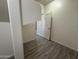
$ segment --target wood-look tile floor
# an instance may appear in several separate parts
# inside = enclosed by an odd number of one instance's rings
[[[39,36],[37,36],[37,39],[30,42],[24,44],[24,53],[25,57],[24,55],[25,59],[78,59],[77,56],[77,52],[72,50],[57,43],[52,41],[48,41],[48,40],[43,38]]]

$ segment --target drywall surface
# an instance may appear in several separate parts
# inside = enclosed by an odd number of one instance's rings
[[[29,23],[31,24],[24,25],[23,28],[23,42],[25,43],[35,39],[36,37],[36,32],[35,27],[35,23]]]
[[[39,3],[38,3],[34,0],[22,0],[22,12],[23,24],[24,25],[34,22],[41,19],[41,7]]]
[[[11,33],[10,26],[9,22],[0,22],[0,57],[3,56],[10,56],[15,55],[13,53],[13,49],[11,37]]]
[[[79,12],[77,10],[78,6],[77,8],[78,1],[76,0],[56,0],[52,2],[46,6],[46,11],[47,13],[52,12],[52,16],[53,20],[52,18],[53,22],[52,27],[53,25],[52,30],[52,40],[57,42],[63,45],[68,47],[77,51],[78,49],[77,44],[78,46],[78,36],[77,38],[78,34],[78,29],[77,31],[78,28],[77,26],[78,22],[78,18],[77,20],[78,16],[77,13]]]
[[[0,57],[9,57],[14,55],[13,50],[13,48],[11,36],[11,32],[9,18],[8,11],[7,0],[0,0]]]
[[[36,37],[36,32],[35,25],[36,27],[35,23],[37,20],[41,20],[41,7],[39,3],[38,3],[34,0],[22,0],[22,4],[21,2],[22,6],[22,15],[23,27],[22,26],[23,30],[23,42],[25,43],[35,39]]]
[[[0,0],[0,22],[9,22],[9,17],[8,13],[7,0]]]

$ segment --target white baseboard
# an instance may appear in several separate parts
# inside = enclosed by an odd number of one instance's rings
[[[9,56],[0,56],[0,59],[7,59],[13,56],[11,55]]]

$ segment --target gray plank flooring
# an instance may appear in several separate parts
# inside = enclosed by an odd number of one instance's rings
[[[52,41],[48,41],[48,40],[39,36],[37,36],[36,40],[34,40],[24,44],[24,55],[25,59],[78,59],[78,55],[77,57],[78,53],[76,51],[72,50],[57,43]]]

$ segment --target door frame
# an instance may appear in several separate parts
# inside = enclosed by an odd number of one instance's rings
[[[23,45],[22,34],[22,26],[21,19],[22,21],[20,9],[21,8],[20,5],[20,0],[7,0],[8,8],[9,15],[10,23],[11,32],[12,40],[13,47],[14,55],[15,59],[24,59]]]
[[[49,31],[50,29],[49,39],[47,40],[51,41],[52,31],[52,22],[53,20],[51,12],[49,13],[43,14],[41,15],[45,15],[50,14],[51,18],[50,28]],[[36,29],[37,32],[37,26],[38,21],[37,20],[35,24],[37,24],[35,25]],[[43,38],[48,39],[46,38],[42,36]],[[40,21],[40,20],[39,19],[39,21]]]
[[[53,21],[51,12],[44,14],[46,15],[50,15],[51,18],[50,23],[50,28],[49,31],[50,29],[49,39],[47,40],[51,41],[52,31],[52,19]]]
[[[50,29],[49,41],[51,41],[52,33],[52,21],[53,19],[51,14],[51,18]]]

